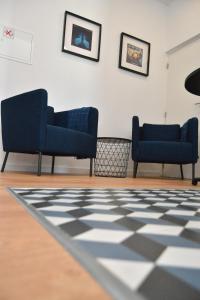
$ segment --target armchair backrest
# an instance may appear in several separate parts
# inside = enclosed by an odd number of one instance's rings
[[[169,141],[173,141],[188,142],[193,144],[196,154],[198,151],[198,121],[197,117],[191,118],[185,122],[183,126],[181,128],[179,124],[170,125],[148,124],[144,123],[142,127],[139,126],[139,120],[138,116],[133,116],[132,125],[132,135],[133,143],[137,143],[140,140],[152,140]]]
[[[35,152],[39,151],[43,148],[45,140],[45,136],[47,119],[47,94],[46,90],[42,89],[38,89],[33,91],[21,94],[2,101],[1,104],[1,111],[2,133],[3,145],[4,151],[17,152]]]
[[[146,124],[147,123],[143,124],[143,140],[163,141],[179,141],[180,139],[180,125],[172,125]]]
[[[81,107],[83,108],[74,109],[62,112],[59,112],[54,114],[55,118],[55,125],[70,129],[71,129],[87,133],[95,137],[96,138],[97,137],[98,119],[98,111],[96,108],[92,107]]]
[[[50,125],[54,125],[55,123],[54,112],[54,108],[50,106],[47,106],[47,124]]]

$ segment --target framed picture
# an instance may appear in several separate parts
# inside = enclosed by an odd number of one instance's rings
[[[150,50],[150,43],[125,33],[121,33],[120,43],[119,62],[119,68],[132,72],[145,76],[149,76],[149,72]]]
[[[71,54],[88,59],[95,61],[99,61],[100,54],[101,32],[101,24],[95,22],[67,11],[65,12],[64,23],[63,34],[62,51]]]

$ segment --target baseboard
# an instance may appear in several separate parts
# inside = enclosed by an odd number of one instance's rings
[[[67,167],[67,165],[61,166],[63,165],[58,165],[56,166],[55,167],[55,174],[82,175],[88,175],[89,173],[89,167]],[[33,173],[37,173],[37,165],[24,164],[20,165],[16,164],[12,164],[7,163],[6,166],[5,170],[12,171],[16,171]],[[138,170],[137,177],[147,177],[147,178],[151,177],[153,178],[157,177],[164,178],[173,178],[180,179],[180,177],[176,177],[174,174],[170,175],[164,173],[162,176],[162,172],[159,170]],[[42,172],[45,173],[50,173],[51,171],[51,165],[43,165],[42,168]],[[133,176],[133,172],[132,168],[128,168],[127,173],[127,177],[131,177]],[[184,179],[191,179],[191,177],[186,175]]]
[[[89,168],[79,168],[75,167],[59,166],[55,166],[54,173],[63,174],[69,174],[84,175],[89,174]],[[12,171],[29,172],[36,173],[37,171],[37,167],[34,165],[21,165],[11,164],[7,164],[5,170]],[[51,166],[44,166],[46,165],[42,166],[42,172],[46,173],[50,173],[51,171]]]
[[[67,167],[67,165],[63,166],[59,165],[56,165],[55,168],[55,173],[61,174],[65,174],[88,175],[89,173],[89,167]],[[10,163],[12,164],[7,163],[6,166],[5,170],[12,171],[32,172],[35,173],[37,172],[37,167],[36,165],[24,164],[21,165],[15,164]],[[138,171],[138,176],[145,177],[160,177],[161,175],[159,171],[148,171],[144,170],[146,171]],[[42,168],[42,172],[46,173],[50,173],[51,171],[51,165],[43,165]],[[127,176],[131,178],[133,174],[133,170],[130,168],[128,168],[127,172]]]

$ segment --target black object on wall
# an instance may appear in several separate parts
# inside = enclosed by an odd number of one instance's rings
[[[196,95],[200,96],[200,68],[198,68],[198,69],[194,71],[190,74],[187,77],[185,81],[185,87],[187,91],[195,95]]]

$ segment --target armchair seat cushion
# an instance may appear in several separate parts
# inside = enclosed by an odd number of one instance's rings
[[[57,126],[47,125],[46,130],[46,139],[45,148],[43,149],[43,153],[51,155],[51,154],[61,156],[67,156],[88,157],[95,157],[96,153],[96,148],[94,140],[95,139],[92,135],[75,130],[61,127]]]
[[[175,164],[182,163],[191,163],[192,161],[196,162],[196,158],[195,156],[192,160],[192,144],[187,142],[179,142],[159,141],[140,141],[138,144],[138,148],[137,148],[135,153],[134,154],[134,158],[135,160],[140,162],[165,163]]]

